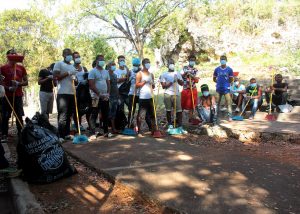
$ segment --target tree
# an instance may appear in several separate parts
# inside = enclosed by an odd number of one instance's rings
[[[81,8],[83,8],[85,16],[91,16],[103,21],[118,31],[119,34],[115,36],[111,36],[110,38],[123,38],[129,40],[141,59],[143,56],[143,50],[147,39],[151,32],[159,26],[161,22],[173,12],[176,8],[183,7],[187,1],[183,0],[172,0],[168,1],[160,0],[118,0],[114,1],[100,0],[86,0],[82,1]]]
[[[56,46],[57,46],[59,35],[59,29],[55,22],[44,15],[41,11],[35,10],[20,10],[17,9],[5,11],[0,14],[0,47],[2,47],[0,52],[2,65],[6,60],[5,54],[7,50],[14,48],[21,53],[25,52],[26,55],[24,63],[30,74],[37,74],[40,68],[48,66],[56,59],[58,54]]]

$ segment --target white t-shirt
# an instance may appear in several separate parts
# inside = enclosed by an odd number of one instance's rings
[[[80,71],[79,69],[76,75],[78,82],[78,83],[82,83],[80,82],[84,81],[83,75],[84,77],[85,72],[82,66]]]
[[[160,76],[160,82],[164,83],[168,83],[172,82],[173,83],[169,88],[165,89],[165,94],[174,95],[175,93],[174,88],[174,76],[176,75],[178,80],[183,80],[181,74],[177,72],[173,71],[175,72],[167,72],[169,71],[165,72]],[[175,83],[176,85],[176,95],[179,95],[179,84],[177,83]]]
[[[88,79],[89,80],[95,80],[95,84],[96,88],[99,92],[101,94],[106,94],[108,93],[107,80],[110,80],[110,76],[108,71],[106,70],[101,70],[101,71],[96,68],[94,68],[89,72]],[[98,96],[93,92],[95,91],[90,90],[91,97],[94,98],[98,98]]]
[[[129,80],[131,81],[131,85],[129,93],[129,95],[133,95],[134,93],[134,91],[136,87],[136,76],[137,72],[136,74],[133,70],[130,72],[130,75]],[[140,96],[139,95],[140,90],[138,88],[136,91],[136,96]]]
[[[121,78],[125,78],[127,74],[127,70],[125,67],[124,70],[123,70],[119,68],[120,69],[116,69],[114,73],[116,74],[118,79]],[[118,88],[124,83],[122,82],[123,83],[119,83],[117,84]]]
[[[58,82],[57,86],[58,90],[57,94],[69,94],[73,95],[74,93],[72,80],[71,76],[67,76],[61,80],[58,80]],[[57,74],[61,75],[67,73],[69,72],[67,71],[74,71],[76,70],[74,66],[72,64],[68,64],[63,61],[58,61],[60,62],[56,62],[53,69],[54,73]]]
[[[240,86],[239,87],[235,86],[236,85],[231,86],[231,93],[235,95],[236,96],[240,95],[239,94],[238,92],[243,91],[247,90],[246,89],[244,85],[240,84]]]

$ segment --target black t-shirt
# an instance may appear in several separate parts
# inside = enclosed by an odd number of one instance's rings
[[[48,79],[48,80],[40,85],[40,91],[47,92],[53,92],[53,90],[52,79]],[[45,69],[44,69],[39,72],[39,76],[42,80],[46,78],[48,76],[53,74],[49,71]]]
[[[282,89],[288,86],[288,84],[286,83],[276,83],[272,85],[274,86],[272,87],[277,88],[281,88]],[[283,94],[283,92],[281,91],[275,90],[275,94],[279,96]]]

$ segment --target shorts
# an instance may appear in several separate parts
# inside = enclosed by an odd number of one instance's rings
[[[197,106],[197,102],[198,96],[197,90],[195,87],[193,90],[194,106],[193,104],[191,91],[190,89],[186,89],[182,90],[181,97],[181,106],[183,110],[192,110]]]
[[[146,113],[148,113],[149,117],[152,119],[156,118],[154,116],[154,109],[153,102],[152,98],[150,99],[139,99],[139,107],[138,114],[140,118],[146,118]]]
[[[172,108],[176,108],[176,112],[182,112],[181,104],[181,100],[179,95],[176,96],[176,107],[174,106],[175,102],[175,97],[174,95],[164,94],[164,102],[166,110],[167,111],[172,111]]]

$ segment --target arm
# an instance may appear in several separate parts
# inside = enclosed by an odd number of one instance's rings
[[[28,86],[28,79],[27,74],[23,76],[22,81],[18,83],[18,86]]]
[[[213,81],[216,82],[217,82],[217,70],[215,68],[213,76]]]
[[[95,80],[93,79],[89,79],[89,88],[99,97],[100,96],[98,91],[95,85]]]
[[[49,80],[52,80],[52,78],[46,77],[45,78],[39,77],[38,80],[38,85],[42,85],[43,84]]]
[[[288,86],[287,85],[283,88],[274,88],[275,91],[287,92]]]
[[[137,73],[136,78],[136,88],[140,88],[144,86],[146,83],[145,81],[141,82],[142,77],[140,73]]]

